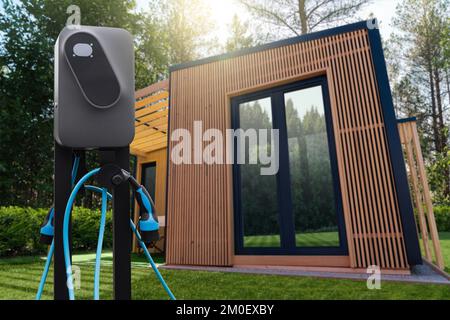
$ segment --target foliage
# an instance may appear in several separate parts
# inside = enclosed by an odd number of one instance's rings
[[[150,2],[155,21],[157,21],[162,35],[161,40],[166,43],[165,52],[167,56],[168,66],[197,59],[203,56],[210,54],[216,50],[218,45],[216,40],[209,35],[215,26],[209,14],[209,7],[204,0],[152,0]]]
[[[450,100],[449,74],[450,70],[448,47],[450,4],[449,0],[403,0],[397,8],[393,23],[395,30],[387,44],[387,55],[395,107],[399,118],[416,116],[423,152],[428,169],[435,204],[448,203],[450,196],[450,172],[447,160],[448,154],[450,116],[449,112]]]
[[[337,24],[344,24],[352,20],[357,12],[371,0],[343,0],[339,1],[331,0],[293,0],[281,1],[259,0],[239,0],[254,17],[267,25],[274,27],[271,32],[277,34],[284,31],[288,31],[288,33],[297,35],[304,34],[328,27],[334,26]]]
[[[74,2],[70,0],[55,1],[51,0],[0,0],[0,7],[2,11],[0,18],[0,105],[0,205],[16,205],[38,207],[50,206],[52,201],[53,145],[53,46],[60,31],[65,25],[68,15],[65,9]],[[210,30],[205,11],[199,10],[199,6],[190,1],[176,0],[156,0],[152,2],[153,11],[144,13],[136,11],[135,0],[80,0],[75,3],[80,7],[82,25],[89,25],[127,28],[134,36],[136,55],[136,87],[141,88],[167,77],[168,65],[200,57],[204,39]],[[96,163],[96,157],[90,154],[86,157],[88,168]],[[90,205],[93,201],[89,193],[84,199],[84,203]]]
[[[434,160],[427,169],[427,176],[429,180],[430,186],[435,204],[439,205],[450,205],[450,194],[447,193],[448,181],[445,177],[448,175],[448,171],[450,167],[450,149],[436,155]]]
[[[450,232],[450,206],[438,206],[434,207],[434,213],[437,226],[438,230],[441,232]]]
[[[0,55],[4,72],[0,74],[0,92],[2,107],[0,114],[0,175],[0,205],[15,205],[47,206],[51,205],[53,163],[52,105],[53,95],[53,47],[60,30],[64,27],[67,18],[66,9],[73,1],[26,0],[20,1],[1,0],[4,12],[0,18],[0,29],[2,33],[0,40]],[[133,14],[129,12],[133,7],[133,1],[113,0],[84,0],[76,2],[81,10],[82,24],[104,26],[125,27],[131,30],[135,30]]]
[[[40,253],[45,252],[46,246],[39,243],[40,233],[40,229],[48,210],[46,209],[35,209],[27,207],[11,207],[0,207],[0,256],[9,256]],[[89,250],[96,247],[97,243],[100,211],[90,210],[85,208],[75,207],[72,214],[72,225],[73,229],[72,234],[73,250]],[[104,242],[104,248],[112,247],[112,224],[111,213],[107,212],[106,227]]]
[[[234,14],[232,22],[230,26],[231,35],[227,40],[225,47],[225,52],[229,52],[246,48],[254,46],[257,42],[254,38],[249,32],[249,22],[241,22],[238,16]]]

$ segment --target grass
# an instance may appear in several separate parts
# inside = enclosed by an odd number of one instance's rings
[[[445,269],[446,273],[450,273],[450,232],[440,232],[439,235],[441,247],[442,254],[444,259]],[[429,241],[429,245],[432,252],[433,252],[433,245],[431,239]],[[422,252],[424,252],[422,239],[420,242]]]
[[[444,258],[445,264],[445,271],[450,274],[450,232],[440,232],[439,234],[440,238],[441,250]]]
[[[334,247],[339,246],[339,236],[337,231],[331,232],[302,233],[296,234],[296,242],[297,246],[310,247],[319,246],[325,246]],[[271,248],[276,247],[280,247],[280,239],[279,235],[260,235],[256,236],[244,236],[244,247],[266,247]]]
[[[413,299],[421,300],[430,299],[450,300],[450,293],[449,286],[437,285],[382,282],[382,290],[368,290],[365,281],[358,281],[338,279],[321,279],[309,277],[258,275],[216,272],[210,272],[175,270],[160,270],[178,299],[231,299],[235,300],[256,299]],[[41,257],[32,256],[28,257],[6,258],[0,260],[0,299],[34,299],[45,260]],[[166,294],[142,256],[133,255],[132,280],[133,299],[167,299]],[[74,254],[73,262],[81,268],[81,288],[75,291],[77,299],[92,299],[93,285],[93,266],[95,254]],[[106,252],[102,258],[101,290],[100,295],[102,299],[112,299],[112,256],[110,252]],[[450,266],[450,232],[440,233],[443,254],[446,260],[446,265]],[[44,291],[43,299],[52,299],[53,275],[51,271]],[[156,263],[163,263],[162,257],[156,257]]]

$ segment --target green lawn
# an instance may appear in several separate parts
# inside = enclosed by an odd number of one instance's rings
[[[440,232],[439,235],[442,253],[444,258],[445,266],[445,271],[450,274],[450,232]],[[430,238],[429,243],[430,247],[433,252],[433,246]],[[421,239],[420,242],[422,253],[423,251],[423,244]]]
[[[450,293],[449,286],[441,285],[430,285],[383,282],[381,290],[367,290],[365,281],[322,279],[306,277],[259,275],[213,272],[209,272],[174,270],[161,270],[162,273],[178,299],[333,299],[443,299],[450,300]],[[21,257],[17,258],[0,259],[0,299],[34,299],[45,260],[39,257]],[[134,299],[168,299],[164,291],[147,265],[144,258],[140,256],[133,256],[133,272],[132,283]],[[93,263],[95,258],[95,254],[80,254],[73,257],[74,264],[81,267],[81,289],[75,291],[77,298],[86,299],[92,299],[93,283]],[[112,299],[112,280],[111,253],[106,253],[103,258],[101,282],[101,299]],[[447,265],[450,265],[450,233],[441,233],[441,242]],[[43,297],[45,299],[52,299],[52,273],[50,273]],[[163,262],[159,257],[156,262]]]
[[[441,232],[440,234],[439,232],[440,238],[440,240],[441,248],[445,263],[445,269],[447,273],[450,273],[450,232]]]
[[[339,236],[337,231],[332,231],[328,232],[302,233],[296,234],[296,242],[297,246],[307,247],[322,246],[328,246],[332,247],[339,246]],[[244,236],[244,247],[280,247],[280,239],[279,235],[256,235],[251,236]]]

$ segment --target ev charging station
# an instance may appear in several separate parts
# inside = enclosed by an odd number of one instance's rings
[[[112,199],[113,219],[113,288],[114,299],[131,299],[131,232],[135,233],[140,244],[158,278],[171,299],[175,299],[156,267],[145,245],[159,238],[158,230],[159,226],[153,202],[147,191],[129,173],[129,146],[134,137],[134,90],[134,53],[132,36],[125,30],[116,28],[81,26],[75,28],[64,28],[58,37],[55,48],[54,119],[55,150],[54,155],[54,206],[49,212],[41,230],[41,239],[51,246],[38,292],[37,299],[41,296],[47,275],[50,262],[54,252],[54,298],[58,300],[75,299],[71,263],[70,217],[76,194],[81,190],[101,192],[102,196],[102,210],[94,282],[94,298],[99,300],[99,283],[101,248],[103,242],[104,222],[106,215],[107,201]],[[141,209],[139,225],[140,233],[130,218],[130,184]],[[85,152],[99,152],[99,168],[87,172],[84,166]],[[95,176],[98,186],[84,185],[87,180]]]

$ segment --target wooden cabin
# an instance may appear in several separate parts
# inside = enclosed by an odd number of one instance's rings
[[[136,92],[136,136],[130,151],[137,156],[137,176],[145,182],[151,175],[158,214],[164,217],[166,262],[170,265],[219,266],[268,265],[363,270],[372,265],[394,272],[407,272],[412,266],[423,263],[399,132],[397,126],[379,32],[371,23],[362,22],[175,66],[170,69],[170,89],[167,80]],[[177,150],[179,142],[167,137],[178,129],[187,129],[191,134],[199,121],[203,131],[214,128],[220,131],[257,129],[278,130],[278,140],[258,137],[257,145],[248,146],[247,156],[259,150],[279,150],[276,174],[268,175],[259,174],[267,166],[258,160],[255,164],[239,163],[236,145],[230,162],[176,164],[167,157]],[[204,149],[211,141],[202,140],[200,144]]]

